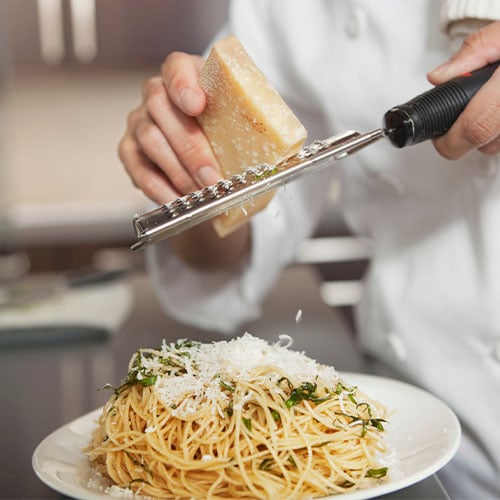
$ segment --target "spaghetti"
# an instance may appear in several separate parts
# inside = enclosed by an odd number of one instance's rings
[[[343,382],[333,368],[319,364],[301,353],[290,350],[278,343],[271,345],[261,339],[246,334],[233,340],[207,344],[185,341],[162,345],[160,349],[141,349],[132,356],[127,376],[104,407],[87,451],[93,467],[117,485],[148,496],[166,498],[195,498],[199,499],[240,498],[296,499],[332,495],[370,486],[382,481],[388,470],[379,463],[379,456],[387,451],[382,439],[386,414],[384,407]]]

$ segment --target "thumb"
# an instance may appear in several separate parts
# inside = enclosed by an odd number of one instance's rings
[[[437,85],[442,83],[467,72],[476,70],[485,66],[490,63],[500,60],[500,22],[494,22],[466,37],[460,48],[450,59],[428,73],[428,79],[432,84]]]

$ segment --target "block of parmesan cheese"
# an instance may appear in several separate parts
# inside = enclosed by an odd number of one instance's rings
[[[198,120],[203,131],[210,143],[222,170],[222,176],[226,178],[242,171],[247,167],[262,164],[275,164],[297,152],[303,144],[307,135],[305,128],[256,65],[235,36],[230,36],[214,44],[204,65],[200,78],[200,83],[207,96],[207,107]],[[244,223],[248,217],[262,209],[268,204],[274,193],[270,192],[239,208],[235,208],[213,220],[214,227],[219,236],[223,237]]]

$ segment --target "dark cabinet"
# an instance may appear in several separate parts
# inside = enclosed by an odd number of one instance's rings
[[[4,59],[14,65],[73,64],[85,63],[99,65],[146,65],[160,62],[169,51],[178,50],[200,53],[225,19],[227,0],[24,0],[0,0],[0,28]]]

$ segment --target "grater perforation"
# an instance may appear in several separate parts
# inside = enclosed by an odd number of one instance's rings
[[[269,164],[262,164],[246,168],[243,172],[221,180],[214,184],[185,195],[148,212],[134,216],[133,222],[138,242],[132,246],[133,251],[156,241],[170,237],[229,210],[291,181],[309,171],[321,168],[385,136],[383,130],[379,129],[367,134],[350,131],[322,140],[318,140],[303,148],[296,154],[275,165]]]

